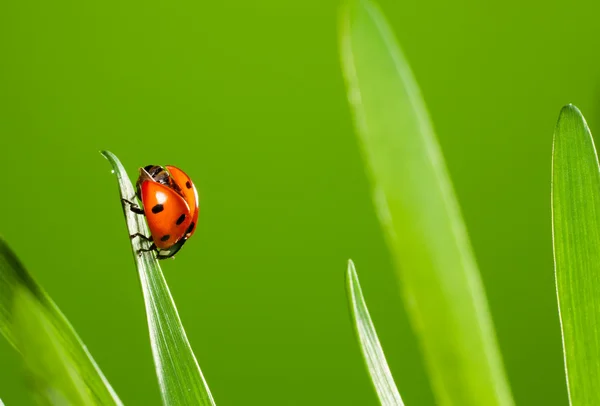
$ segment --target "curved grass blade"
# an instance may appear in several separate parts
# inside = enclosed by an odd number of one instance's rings
[[[101,405],[123,405],[70,324],[54,303],[26,270],[4,241],[0,238],[0,332],[23,357],[37,401],[44,404]]]
[[[145,303],[152,350],[162,398],[165,405],[215,405],[214,401],[188,340],[169,289],[154,252],[148,252],[138,255],[142,243],[140,238],[131,239],[132,248],[140,280]],[[135,190],[122,165],[115,155],[107,151],[101,151],[102,155],[110,162],[117,177],[121,197],[135,202]],[[130,211],[128,207],[123,206],[129,235],[140,233],[148,236],[150,233],[144,218]]]
[[[372,196],[404,290],[404,299],[414,328],[419,336],[438,403],[444,405],[511,405],[513,401],[504,371],[481,281],[441,152],[417,85],[396,41],[381,12],[369,0],[351,0],[342,15],[340,41],[343,67],[348,89],[348,95],[365,161],[373,185]]]
[[[359,281],[353,261],[349,259],[346,277],[347,294],[353,319],[353,323],[365,362],[381,404],[384,406],[403,406],[404,404],[397,389],[390,371],[364,299]]]
[[[560,315],[567,382],[570,404],[574,406],[600,404],[600,218],[600,170],[597,155],[592,136],[583,116],[575,106],[567,105],[561,111],[554,134],[552,176],[552,202],[555,275]]]

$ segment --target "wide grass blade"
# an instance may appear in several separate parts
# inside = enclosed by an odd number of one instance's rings
[[[163,402],[166,405],[214,405],[214,401],[188,340],[169,289],[155,254],[149,251],[139,255],[137,254],[143,243],[139,237],[131,240],[132,248],[140,280],[145,303],[152,350]],[[135,202],[135,190],[122,165],[115,155],[107,151],[102,151],[102,155],[109,160],[117,177],[121,197]],[[140,233],[149,237],[150,233],[144,217],[130,211],[128,206],[123,206],[129,235]]]
[[[568,391],[571,405],[600,405],[600,170],[597,155],[592,136],[583,116],[575,106],[567,105],[561,110],[554,136],[552,175],[552,201],[555,274],[562,332]]]
[[[78,405],[123,405],[118,397],[79,338],[70,324],[54,303],[27,271],[4,241],[0,238],[0,331],[10,343],[23,357],[36,398],[39,403],[57,405],[65,404]]]
[[[381,404],[384,406],[403,406],[404,404],[394,382],[382,349],[374,326],[364,299],[353,261],[349,260],[346,278],[347,294],[353,319],[353,323],[365,362]]]
[[[413,325],[420,339],[438,403],[444,405],[509,405],[513,403],[501,360],[483,288],[460,212],[431,123],[419,90],[406,61],[383,15],[372,2],[365,0],[351,0],[341,16],[341,37],[342,63],[360,142],[372,184],[372,196],[404,290],[403,296]]]

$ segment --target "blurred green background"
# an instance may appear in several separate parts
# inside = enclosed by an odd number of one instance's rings
[[[377,405],[349,321],[343,278],[348,257],[355,260],[366,298],[397,383],[407,405],[434,404],[414,335],[408,324],[370,198],[346,100],[337,52],[337,1],[310,0],[289,2],[270,0],[218,2],[170,1],[42,2],[0,2],[0,161],[3,167],[0,231],[71,321],[126,405],[159,405],[159,399],[139,284],[133,265],[115,179],[99,149],[114,151],[134,177],[139,166],[167,163],[181,167],[195,180],[201,196],[200,227],[176,259],[162,264],[195,352],[218,405]],[[550,165],[552,133],[560,107],[569,101],[580,106],[593,131],[599,132],[599,63],[600,28],[597,23],[598,2],[518,1],[405,2],[382,0],[381,4],[406,53],[432,115],[480,265],[508,375],[517,404],[565,405],[566,395],[553,275],[550,217]],[[0,339],[0,396],[8,406],[31,404],[18,356]]]

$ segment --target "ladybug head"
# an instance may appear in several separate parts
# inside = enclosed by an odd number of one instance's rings
[[[148,165],[143,168],[139,168],[139,177],[136,184],[136,190],[138,198],[141,200],[141,184],[146,181],[151,181],[159,183],[169,187],[174,190],[181,195],[181,190],[180,188],[173,179],[168,171],[164,167],[156,165]]]

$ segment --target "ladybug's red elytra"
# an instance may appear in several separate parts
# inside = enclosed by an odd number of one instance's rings
[[[157,259],[164,259],[173,257],[193,234],[196,227],[199,211],[197,189],[187,174],[177,167],[167,166],[149,165],[139,169],[139,177],[136,184],[137,197],[142,203],[143,208],[126,199],[122,199],[124,203],[129,204],[131,211],[138,214],[145,215],[151,233],[150,237],[137,233],[130,238],[140,237],[152,243],[148,249],[141,248],[139,252],[157,251]]]

